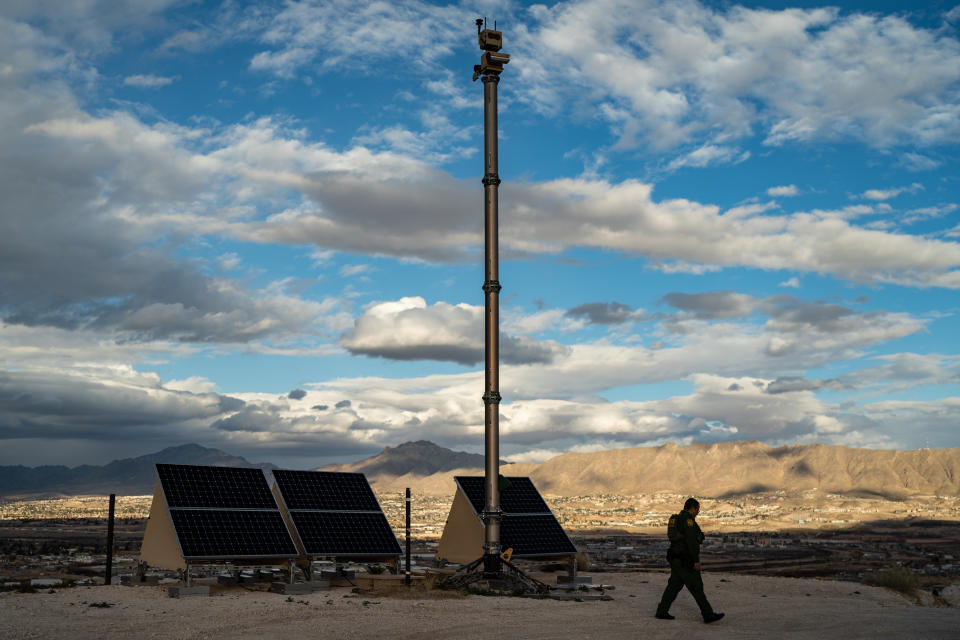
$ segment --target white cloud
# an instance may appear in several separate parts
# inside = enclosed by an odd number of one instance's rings
[[[213,393],[217,391],[217,384],[204,377],[198,376],[192,376],[182,380],[171,380],[166,383],[166,388],[175,391],[186,391],[194,394]]]
[[[531,7],[529,21],[516,33],[515,68],[521,79],[522,98],[551,113],[572,103],[574,110],[585,102],[600,110],[627,147],[641,142],[658,149],[720,136],[728,140],[751,136],[759,129],[769,145],[816,139],[850,138],[884,147],[900,141],[943,145],[960,137],[960,108],[955,91],[960,75],[960,47],[953,34],[917,28],[901,17],[841,12],[835,8],[767,10],[732,6],[720,10],[696,1],[677,3],[639,3],[626,0],[585,0]]]
[[[133,75],[124,78],[124,84],[128,86],[132,86],[140,88],[157,88],[169,85],[178,79],[175,77],[167,77],[152,75]]]
[[[795,185],[791,184],[789,185],[777,186],[768,188],[766,191],[767,195],[774,197],[790,197],[799,195],[799,190]]]
[[[912,183],[910,186],[884,189],[871,189],[864,192],[860,197],[873,200],[886,200],[894,198],[902,193],[915,193],[923,189],[922,185],[918,183]]]
[[[673,170],[686,166],[701,168],[714,165],[739,163],[746,160],[751,156],[749,151],[740,152],[739,149],[707,144],[671,161],[666,168]]]
[[[371,272],[372,268],[369,264],[355,264],[351,265],[345,265],[340,268],[339,272],[342,277],[353,277]]]
[[[462,260],[480,245],[472,212],[461,205],[474,182],[454,179],[404,155],[355,147],[340,152],[319,144],[309,144],[269,119],[230,127],[218,134],[163,125],[148,127],[124,113],[104,118],[79,117],[51,119],[27,126],[27,132],[76,144],[77,150],[92,141],[111,171],[111,199],[140,209],[155,208],[164,212],[149,218],[149,225],[184,226],[194,231],[225,234],[249,241],[300,244],[313,241],[320,248],[446,261]],[[734,265],[826,273],[849,280],[960,288],[960,247],[955,243],[858,227],[844,220],[875,211],[870,205],[854,205],[844,210],[760,216],[766,207],[744,208],[721,215],[717,207],[681,199],[655,201],[651,186],[630,179],[616,184],[601,180],[563,179],[534,183],[506,183],[501,187],[505,248],[522,253],[559,252],[570,246],[598,247],[644,255],[663,271],[707,271]],[[256,199],[275,197],[292,188],[306,196],[303,203],[261,221],[238,218],[173,214],[185,201],[200,202],[213,191],[231,193],[240,212]],[[203,155],[189,150],[202,139],[213,148]],[[138,215],[128,218],[147,232],[147,219]],[[98,159],[86,148],[85,164]]]
[[[900,165],[911,171],[915,172],[932,170],[938,168],[942,163],[937,160],[915,152],[907,152],[902,155],[900,159]]]
[[[780,283],[778,286],[784,287],[795,288],[799,288],[800,282],[797,277],[792,277],[787,280]]]
[[[356,321],[354,328],[342,337],[341,344],[354,354],[383,357],[400,360],[430,359],[451,361],[466,365],[475,365],[483,359],[483,308],[463,303],[456,305],[440,302],[428,307],[424,299],[419,297],[407,297],[395,301],[381,302],[370,306]],[[547,363],[565,352],[565,348],[553,342],[538,342],[531,339],[503,334],[500,339],[501,357],[505,363]]]
[[[464,34],[463,25],[471,25],[474,12],[458,6],[438,6],[417,0],[388,3],[357,3],[350,0],[303,0],[289,2],[272,20],[262,37],[264,43],[275,48],[257,53],[250,61],[250,69],[272,72],[281,77],[292,77],[300,67],[318,61],[311,71],[320,72],[341,68],[363,68],[384,60],[424,68],[439,57],[453,52],[454,43],[462,42]]]
[[[226,270],[234,270],[238,268],[242,261],[239,255],[233,252],[220,255],[218,261],[220,267]]]

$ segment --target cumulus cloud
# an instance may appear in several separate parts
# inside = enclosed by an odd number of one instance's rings
[[[910,186],[884,189],[871,189],[864,192],[861,197],[872,200],[886,200],[894,198],[904,192],[913,193],[923,189],[922,185],[918,183],[912,183]]]
[[[615,184],[597,180],[562,179],[536,183],[504,184],[501,188],[503,200],[502,245],[519,253],[559,252],[570,246],[599,247],[645,255],[666,271],[685,266],[700,271],[735,265],[829,273],[848,280],[960,288],[960,248],[957,243],[855,226],[849,219],[873,210],[862,206],[852,213],[821,211],[774,216],[746,210],[727,216],[716,207],[680,199],[658,201],[652,198],[652,186],[629,180]],[[306,240],[331,248],[446,261],[465,259],[480,242],[470,213],[461,204],[472,184],[435,172],[427,172],[403,182],[340,174],[314,175],[303,188],[319,205],[289,211],[262,222],[227,225],[221,230],[247,240],[300,243]]]
[[[900,159],[900,165],[909,170],[915,172],[932,170],[938,168],[942,163],[938,160],[916,152],[907,152],[902,155]]]
[[[140,244],[159,229],[183,228],[232,236],[243,241],[301,244],[314,243],[320,251],[346,251],[439,261],[458,261],[474,255],[480,244],[473,213],[461,205],[475,186],[397,153],[356,147],[338,151],[319,143],[309,143],[268,118],[232,126],[216,133],[160,125],[146,126],[129,115],[53,117],[43,109],[24,112],[20,129],[9,129],[8,153],[17,158],[11,166],[24,166],[28,159],[42,166],[48,159],[23,157],[21,135],[61,142],[61,152],[49,161],[75,173],[82,165],[84,180],[63,201],[97,202],[101,176],[109,177],[109,210],[98,209],[122,240]],[[682,199],[656,200],[651,185],[632,180],[617,183],[584,179],[560,179],[551,181],[503,184],[503,248],[517,254],[558,252],[572,246],[598,247],[644,255],[664,271],[707,271],[734,265],[828,273],[848,280],[960,288],[960,248],[953,242],[855,226],[853,219],[872,210],[864,204],[854,214],[819,211],[770,216],[762,207],[722,211],[718,207]],[[276,196],[291,189],[301,192],[304,201],[261,220],[229,213],[250,208],[250,201]],[[210,190],[235,193],[238,201],[220,209],[221,215],[204,215],[195,205],[211,197]],[[69,224],[50,226],[38,239],[68,228]],[[210,151],[201,154],[193,150],[197,140],[205,140]],[[151,268],[150,273],[168,273],[169,269]],[[29,257],[21,241],[19,255]]]
[[[445,360],[472,366],[482,361],[484,356],[483,308],[463,303],[456,305],[440,302],[429,307],[421,297],[408,297],[395,301],[378,303],[371,306],[356,320],[354,328],[341,338],[341,344],[354,354],[402,360]],[[500,341],[501,357],[504,363],[517,364],[548,363],[567,349],[555,342],[543,342],[524,337],[502,335]]]
[[[739,149],[711,144],[707,144],[697,148],[671,161],[668,165],[668,170],[675,170],[685,166],[700,168],[715,165],[740,163],[750,158],[750,151],[740,151]]]
[[[549,362],[534,367],[505,363],[501,370],[503,402],[501,424],[505,454],[535,449],[567,450],[573,447],[629,446],[674,441],[756,438],[771,442],[799,442],[814,435],[822,442],[867,443],[871,425],[892,424],[893,409],[874,407],[868,415],[858,409],[827,406],[815,397],[816,389],[835,385],[834,381],[807,381],[799,375],[758,378],[753,372],[801,371],[848,357],[857,350],[917,331],[923,324],[903,315],[862,313],[794,299],[758,302],[757,311],[777,314],[767,325],[728,325],[728,317],[710,321],[694,318],[698,330],[680,335],[660,349],[599,343],[572,345]],[[482,413],[476,399],[484,381],[482,371],[415,378],[347,378],[312,384],[282,396],[248,393],[225,396],[203,389],[203,380],[163,383],[157,376],[122,365],[51,374],[52,355],[41,361],[29,350],[12,350],[22,371],[5,371],[0,378],[0,420],[7,438],[116,437],[111,424],[141,441],[199,441],[234,452],[255,451],[257,459],[315,451],[317,455],[370,450],[411,439],[427,439],[462,448],[482,433]],[[957,372],[957,360],[905,354],[883,359],[860,377],[863,387],[925,381],[936,370],[944,381]],[[593,395],[609,387],[688,378],[696,384],[693,394],[646,402],[608,402]],[[418,301],[397,301],[388,318],[406,309],[419,309],[445,317],[443,305],[428,306]],[[764,351],[771,338],[804,345],[775,358]],[[907,442],[891,430],[888,442]],[[937,421],[931,407],[926,408],[926,421]],[[19,331],[47,332],[51,329],[15,328]]]
[[[799,195],[799,190],[795,185],[791,184],[792,185],[786,185],[770,187],[766,191],[767,195],[774,197],[790,197]]]
[[[778,284],[778,286],[792,288],[800,288],[800,283],[799,278],[795,277],[792,277]]]
[[[565,315],[574,318],[586,318],[591,324],[618,324],[626,322],[636,317],[633,309],[627,305],[613,301],[611,302],[603,302],[587,303],[576,306],[566,311]]]
[[[842,387],[838,381],[834,380],[812,380],[797,376],[789,376],[779,378],[767,384],[765,389],[768,394],[775,394],[808,391],[815,391],[824,388],[838,389]]]
[[[530,19],[520,31],[514,53],[525,90],[521,97],[549,112],[573,101],[588,103],[605,116],[627,147],[642,142],[660,149],[703,138],[735,139],[752,135],[758,129],[770,145],[826,138],[851,138],[875,145],[889,145],[899,141],[938,144],[957,139],[960,129],[955,89],[960,75],[960,46],[952,34],[916,27],[902,17],[842,12],[834,8],[767,10],[734,6],[718,8],[699,2],[667,3],[640,3],[623,0],[584,0],[530,8]]]
[[[159,88],[173,83],[178,78],[152,75],[132,75],[124,78],[124,85],[142,88]]]
[[[250,62],[250,69],[274,73],[281,77],[291,78],[304,65],[315,63],[312,70],[321,72],[346,67],[362,68],[387,59],[395,61],[398,55],[404,56],[406,65],[424,66],[453,51],[453,45],[463,39],[463,25],[471,23],[475,13],[460,6],[439,6],[417,0],[391,3],[357,3],[346,0],[326,1],[304,0],[290,2],[274,16],[261,38],[265,45],[274,47],[255,54]],[[411,49],[407,46],[409,34],[417,34],[417,45]]]
[[[731,318],[741,317],[750,314],[756,304],[756,300],[750,296],[729,291],[715,291],[696,294],[689,294],[678,292],[672,292],[665,295],[663,301],[678,309],[692,313],[696,317],[706,319]]]

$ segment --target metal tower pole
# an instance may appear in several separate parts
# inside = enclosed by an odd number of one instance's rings
[[[483,515],[485,523],[484,567],[486,573],[500,573],[500,523],[502,516],[499,492],[499,405],[501,398],[499,391],[499,294],[500,290],[498,256],[498,153],[497,91],[499,79],[498,74],[485,74],[482,80],[484,87],[484,147],[485,151],[484,196],[485,230],[485,279],[483,287],[485,294],[485,392],[483,398],[485,406],[485,506]]]
[[[480,28],[483,21],[478,19],[477,24],[480,48],[484,50],[480,65],[474,66],[474,80],[482,76],[484,91],[484,178],[485,254],[485,280],[483,286],[485,294],[485,391],[483,398],[485,410],[485,503],[482,516],[485,526],[484,559],[484,573],[491,577],[501,574],[501,554],[500,526],[502,518],[499,490],[499,404],[501,400],[499,389],[499,296],[500,290],[498,256],[498,187],[501,181],[498,174],[498,126],[497,93],[500,74],[510,55],[499,53],[503,37],[499,31]]]

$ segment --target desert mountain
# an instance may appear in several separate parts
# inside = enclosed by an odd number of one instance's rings
[[[71,468],[62,465],[33,467],[17,466],[0,466],[0,496],[27,495],[68,495],[116,493],[122,495],[136,495],[152,493],[155,480],[153,463],[163,463],[222,466],[276,468],[269,464],[253,464],[241,457],[234,456],[219,450],[208,448],[195,444],[186,444],[139,457],[116,460],[104,466],[85,465]]]
[[[683,446],[672,444],[579,454],[571,453],[560,455],[540,464],[529,463],[504,465],[500,471],[505,475],[529,475],[543,493],[558,495],[675,493],[714,497],[778,490],[795,491],[818,488],[833,493],[894,498],[917,494],[960,495],[960,449],[920,450],[907,451],[859,449],[840,446],[810,445],[773,448],[758,442],[726,442]],[[362,462],[343,466],[340,470],[364,471],[377,491],[402,491],[405,486],[422,493],[436,495],[452,494],[454,475],[482,475],[483,469],[482,456],[472,466],[426,474],[413,464],[398,469],[399,475],[373,463],[380,455]]]
[[[920,494],[960,495],[960,449],[927,449],[906,451],[858,449],[840,446],[810,445],[773,448],[758,442],[725,442],[715,444],[667,445],[614,450],[585,454],[562,454],[529,471],[541,491],[561,495],[608,492],[624,494],[668,492],[717,497],[758,491],[820,489],[827,492],[892,497]]]
[[[672,444],[557,456],[543,463],[501,464],[501,474],[531,477],[542,493],[557,495],[670,493],[714,497],[778,490],[795,491],[819,488],[830,493],[895,498],[911,495],[960,495],[960,449],[927,449],[907,451],[858,449],[840,446],[810,445],[772,448],[760,442],[735,442],[681,446]],[[162,462],[205,465],[274,468],[271,464],[254,464],[221,451],[190,444],[135,458],[114,461],[105,466],[49,467],[0,466],[0,496],[115,493],[130,495],[151,493],[154,481],[153,463]],[[380,454],[354,463],[328,466],[321,469],[364,473],[378,492],[401,492],[407,486],[422,494],[453,495],[455,475],[483,475],[484,456],[450,450],[422,440],[385,448]]]
[[[452,494],[453,475],[482,475],[484,471],[484,455],[454,451],[427,441],[406,442],[395,447],[387,447],[380,454],[354,463],[324,466],[318,470],[364,473],[377,492],[402,492],[407,487],[415,488],[417,492],[435,495]]]
[[[459,469],[484,469],[484,455],[455,451],[441,447],[431,442],[421,441],[403,443],[395,447],[387,447],[379,454],[357,462],[323,467],[319,470],[345,472],[357,472],[372,476],[400,476],[408,474],[423,476]]]

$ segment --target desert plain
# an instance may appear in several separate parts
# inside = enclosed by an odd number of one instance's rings
[[[949,587],[936,602],[928,596],[912,599],[883,588],[826,580],[781,578],[713,573],[703,574],[709,599],[727,617],[711,625],[703,624],[691,597],[682,591],[671,611],[677,620],[663,622],[652,617],[667,576],[661,572],[603,573],[602,582],[614,586],[611,600],[562,601],[476,595],[462,596],[418,590],[412,593],[354,593],[346,587],[304,596],[288,596],[236,587],[213,588],[211,597],[171,599],[163,587],[94,586],[32,594],[0,593],[0,637],[13,639],[56,638],[226,638],[382,638],[439,640],[469,638],[792,638],[803,639],[844,638],[956,638],[960,624],[960,588]]]

